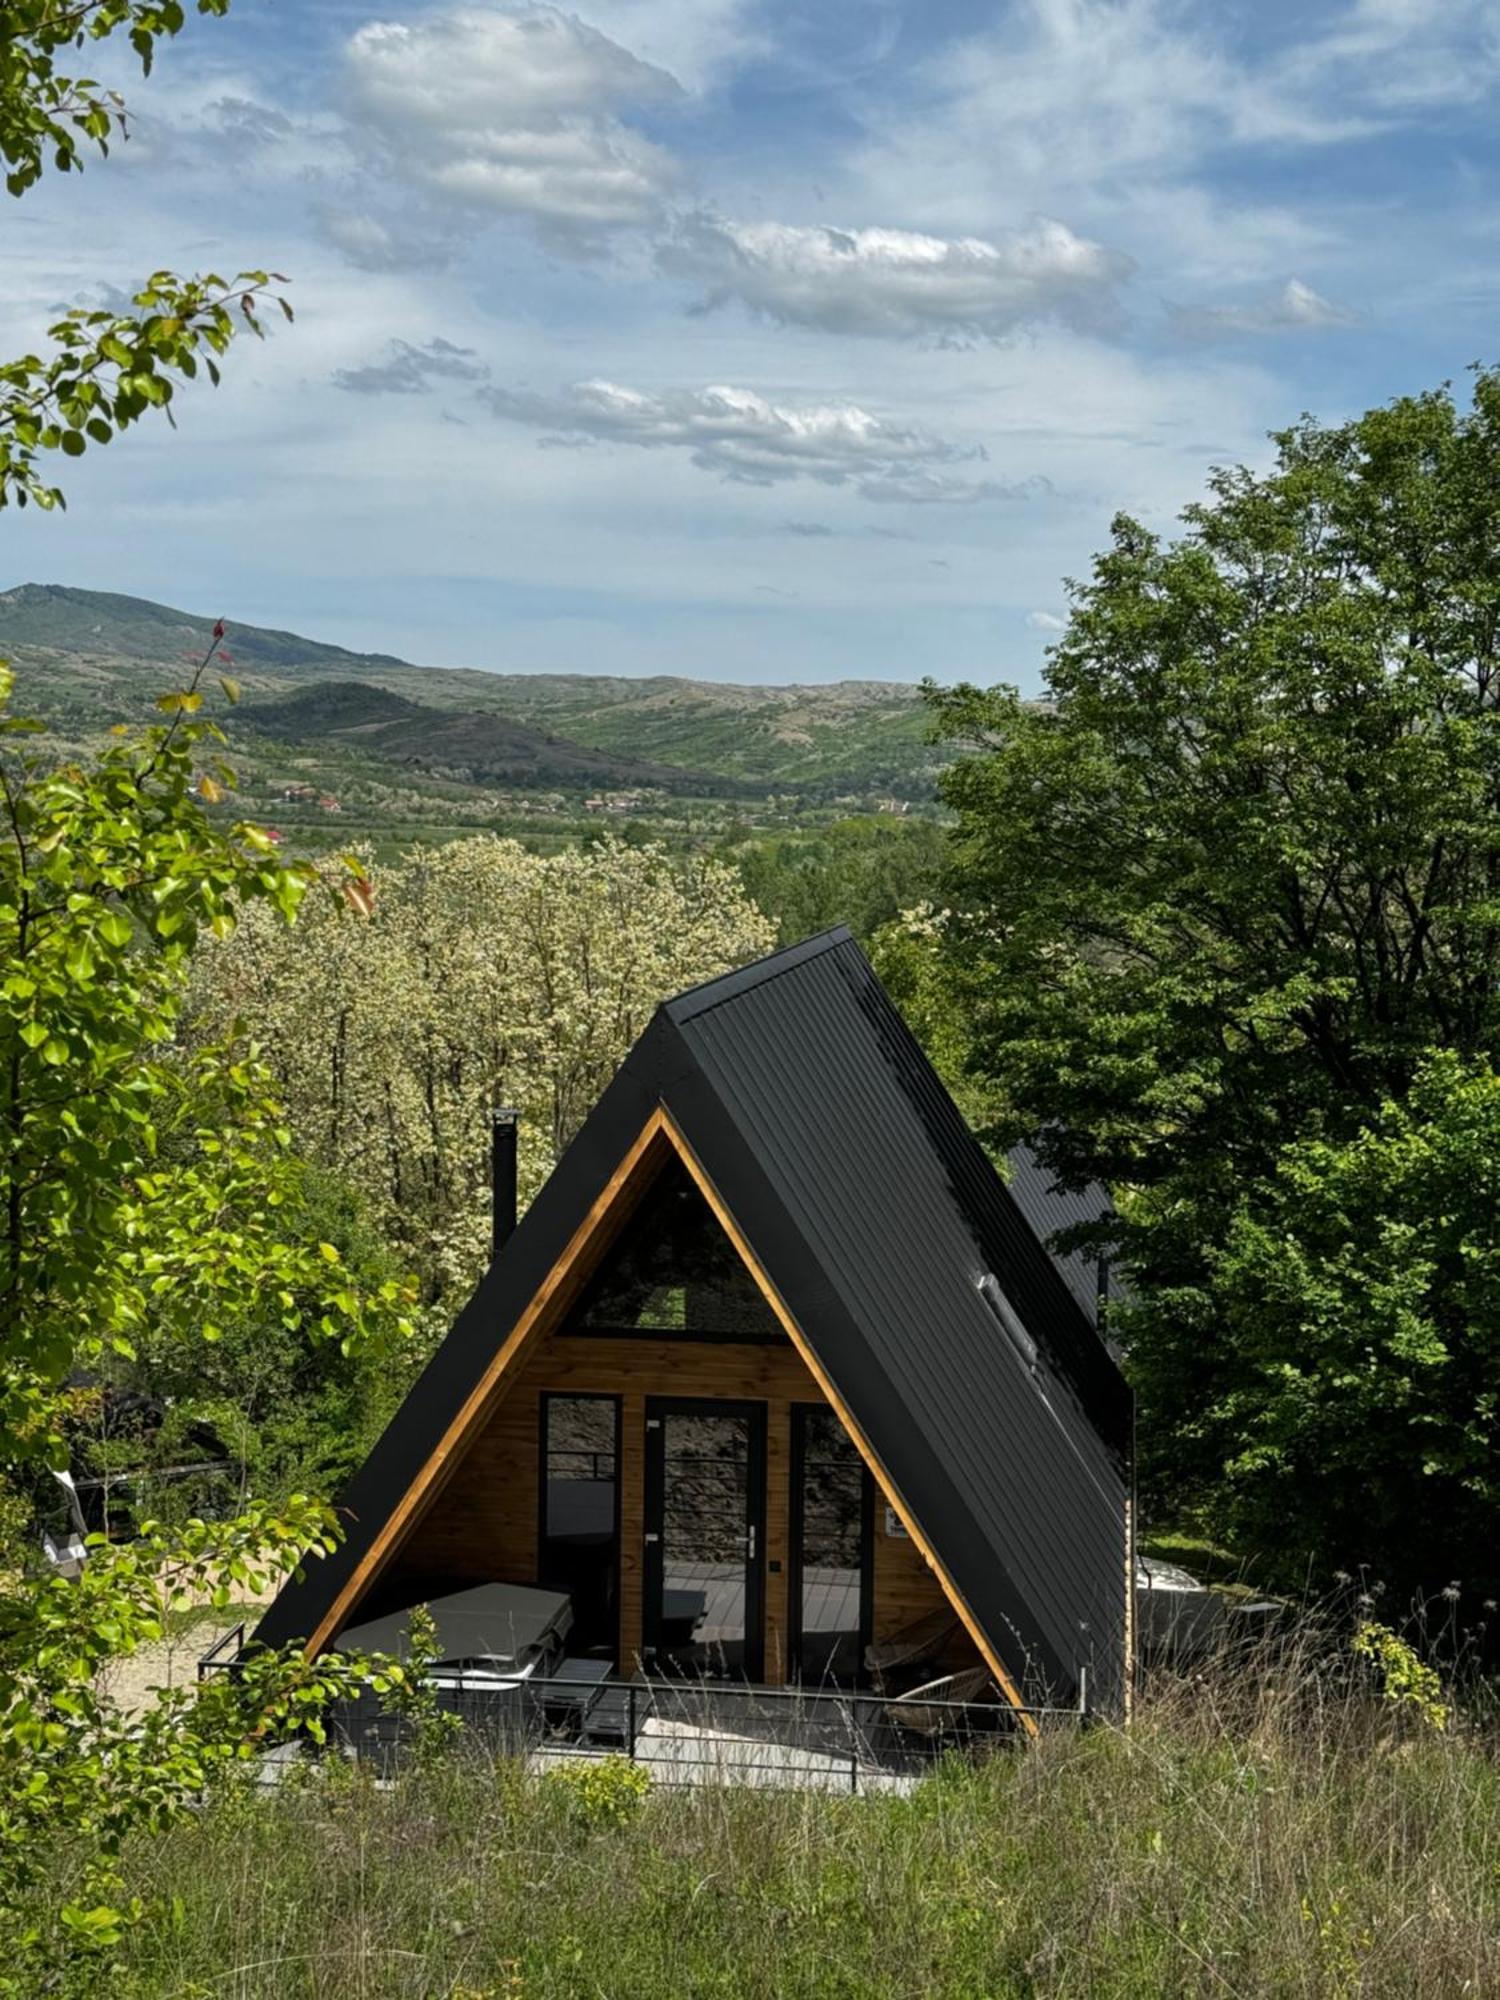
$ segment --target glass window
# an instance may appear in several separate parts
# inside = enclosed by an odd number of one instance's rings
[[[567,1591],[572,1599],[574,1624],[570,1647],[581,1654],[599,1650],[614,1658],[617,1620],[618,1539],[617,1532],[618,1398],[546,1394],[542,1404],[543,1476],[540,1581],[545,1587]]]
[[[649,1446],[658,1457],[652,1484],[659,1498],[660,1597],[656,1616],[657,1671],[673,1675],[737,1678],[745,1674],[758,1636],[759,1606],[752,1600],[762,1459],[755,1417],[698,1407],[662,1410]]]
[[[794,1527],[797,1534],[796,1581],[799,1590],[796,1676],[809,1687],[829,1680],[846,1686],[858,1682],[862,1669],[866,1535],[869,1507],[869,1478],[860,1454],[832,1408],[802,1404],[793,1411],[801,1433],[796,1460],[800,1486],[794,1497]]]
[[[572,1331],[624,1332],[762,1340],[778,1338],[780,1328],[747,1269],[680,1161],[672,1161],[651,1187],[593,1280],[569,1323]]]

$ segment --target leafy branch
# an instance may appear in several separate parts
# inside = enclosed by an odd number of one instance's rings
[[[49,162],[60,172],[80,170],[88,148],[107,156],[111,136],[128,137],[127,111],[121,96],[89,77],[60,74],[55,58],[62,52],[124,33],[145,74],[151,70],[157,42],[174,37],[185,27],[189,12],[181,0],[7,0],[0,21],[0,158],[5,162],[7,191],[18,198],[40,180]],[[195,0],[198,14],[223,17],[231,0]]]
[[[221,379],[217,360],[242,328],[264,338],[261,310],[267,300],[291,320],[293,311],[285,298],[266,289],[285,280],[266,271],[244,271],[229,282],[213,273],[185,279],[161,270],[134,295],[134,314],[75,308],[48,330],[56,351],[46,357],[30,354],[0,365],[0,506],[32,502],[48,510],[65,505],[61,491],[47,482],[39,469],[43,453],[57,451],[76,459],[91,444],[103,446],[155,408],[173,421],[171,404],[179,381],[197,376],[200,363],[212,384]]]

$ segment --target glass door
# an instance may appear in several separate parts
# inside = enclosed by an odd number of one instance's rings
[[[538,1579],[543,1586],[567,1592],[572,1600],[573,1624],[569,1652],[601,1656],[613,1664],[617,1656],[619,1519],[618,1456],[620,1401],[615,1395],[542,1393],[539,1451],[541,1469]]]
[[[873,1482],[857,1448],[834,1411],[826,1405],[798,1404],[792,1410],[789,1609],[791,1678],[809,1688],[830,1684],[847,1687],[860,1685],[864,1677],[864,1654],[870,1638]]]
[[[763,1559],[766,1413],[764,1404],[701,1400],[648,1398],[646,1405],[646,1488],[643,1640],[649,1671],[675,1677],[756,1681],[763,1672]]]

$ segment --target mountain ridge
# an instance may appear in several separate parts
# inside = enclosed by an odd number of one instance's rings
[[[886,793],[910,799],[930,798],[947,754],[926,742],[926,716],[915,683],[854,680],[817,684],[744,684],[678,677],[539,674],[422,666],[388,653],[362,653],[277,628],[236,624],[231,618],[226,642],[250,706],[283,698],[312,683],[355,680],[386,689],[430,710],[486,714],[603,756],[715,777],[754,789],[822,797]],[[0,649],[24,670],[36,668],[47,717],[83,733],[148,710],[150,700],[179,670],[185,655],[202,655],[215,621],[146,599],[61,585],[23,583],[0,593]]]

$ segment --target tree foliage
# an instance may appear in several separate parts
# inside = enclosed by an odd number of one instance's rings
[[[335,1246],[300,1229],[301,1177],[265,1063],[254,1048],[225,1039],[185,1050],[178,1034],[192,951],[201,934],[231,935],[244,909],[263,905],[288,921],[313,881],[310,869],[281,861],[261,828],[215,823],[202,800],[230,782],[215,756],[216,725],[197,718],[214,643],[193,682],[162,699],[167,718],[137,738],[121,738],[92,765],[52,763],[33,726],[9,713],[11,676],[0,672],[0,1176],[0,1472],[13,1483],[25,1467],[67,1464],[66,1422],[77,1384],[131,1358],[139,1344],[191,1347],[216,1340],[221,1326],[270,1305],[278,1330],[351,1348],[401,1307],[395,1281],[361,1295]],[[192,1520],[174,1533],[147,1528],[136,1545],[93,1547],[81,1580],[39,1574],[25,1547],[6,1549],[0,1577],[0,1843],[0,1937],[21,1959],[37,1940],[6,1933],[11,1891],[38,1842],[63,1826],[94,1841],[83,1873],[90,1899],[63,1913],[63,1934],[93,1947],[108,1943],[121,1917],[108,1900],[111,1858],[125,1827],[143,1815],[158,1823],[200,1787],[209,1764],[238,1756],[249,1714],[264,1728],[296,1718],[323,1681],[287,1662],[266,1665],[235,1695],[181,1696],[142,1726],[105,1709],[94,1684],[105,1661],[161,1634],[174,1607],[290,1567],[309,1546],[329,1546],[333,1523],[325,1505],[301,1495],[218,1528]]]
[[[1457,1400],[1403,1440],[1385,1432],[1408,1510],[1399,1521],[1365,1509],[1375,1431],[1329,1464],[1315,1442],[1335,1413],[1366,1423],[1342,1398],[1344,1358],[1309,1341],[1295,1407],[1278,1397],[1256,1354],[1265,1320],[1242,1282],[1251,1215],[1275,1210],[1300,1147],[1354,1147],[1410,1096],[1434,1049],[1480,1064],[1494,1053],[1500,1014],[1500,373],[1479,372],[1467,410],[1444,388],[1328,429],[1309,420],[1278,436],[1272,472],[1220,471],[1173,543],[1122,516],[1049,660],[1046,705],[1028,708],[1009,691],[930,691],[938,727],[970,750],[944,783],[957,818],[949,967],[971,1027],[971,1054],[1065,1178],[1100,1177],[1118,1189],[1139,1297],[1132,1318],[1147,1474],[1159,1500],[1195,1501],[1232,1523],[1237,1503],[1234,1438],[1204,1411],[1216,1407],[1248,1438],[1273,1422],[1300,1475],[1284,1484],[1326,1565],[1363,1559],[1403,1580],[1445,1580],[1452,1562],[1444,1484],[1423,1470],[1483,1421],[1472,1390],[1487,1334],[1460,1313],[1443,1337],[1473,1351],[1447,1378]],[[1397,1184],[1386,1189],[1391,1227],[1412,1218]],[[1307,1277],[1325,1267],[1309,1241]]]
[[[1443,1052],[1423,1064],[1406,1096],[1377,1106],[1351,1138],[1304,1137],[1283,1148],[1271,1178],[1247,1188],[1235,1207],[1211,1277],[1231,1366],[1203,1368],[1186,1397],[1177,1386],[1177,1341],[1162,1347],[1160,1317],[1143,1326],[1137,1363],[1176,1431],[1191,1434],[1224,1467],[1221,1513],[1245,1545],[1282,1548],[1304,1561],[1328,1549],[1368,1561],[1374,1578],[1387,1580],[1393,1555],[1400,1580],[1462,1590],[1475,1616],[1496,1580],[1500,1477],[1500,1079],[1490,1067]]]
[[[150,411],[160,409],[172,421],[171,404],[179,383],[197,376],[200,360],[211,382],[219,382],[218,360],[241,327],[262,336],[260,310],[273,277],[264,271],[243,272],[229,282],[212,273],[185,280],[159,271],[134,295],[132,312],[124,314],[78,307],[49,329],[53,351],[46,357],[30,354],[0,365],[0,506],[33,503],[48,510],[66,505],[61,489],[49,483],[41,470],[42,454],[55,451],[72,458],[83,456],[90,443],[104,446]],[[285,299],[273,294],[268,301],[290,320],[293,311]]]
[[[284,1500],[299,1492],[333,1496],[362,1461],[404,1392],[417,1361],[417,1343],[401,1335],[395,1315],[387,1314],[354,1345],[326,1337],[315,1314],[288,1329],[276,1296],[262,1293],[207,1343],[181,1340],[167,1328],[151,1326],[135,1342],[132,1357],[117,1357],[100,1370],[101,1392],[82,1397],[67,1430],[74,1468],[111,1477],[110,1512],[124,1524],[147,1515],[175,1520],[196,1512],[230,1513],[251,1499]],[[339,1251],[341,1272],[357,1295],[379,1300],[392,1286],[407,1296],[407,1271],[375,1225],[366,1202],[330,1172],[298,1163],[295,1227],[299,1241],[330,1244]],[[222,1469],[180,1477],[173,1469],[206,1460]]]
[[[489,1118],[502,1103],[520,1108],[522,1198],[535,1191],[663,997],[770,949],[774,935],[728,868],[712,862],[673,863],[660,849],[607,842],[586,851],[536,857],[513,841],[481,837],[414,852],[393,866],[372,866],[366,883],[369,921],[351,925],[331,903],[313,904],[292,933],[257,913],[202,959],[194,1015],[196,1037],[212,1048],[239,1018],[256,1022],[300,1150],[359,1189],[381,1229],[422,1277],[429,1303],[467,1291],[489,1254]]]
[[[734,860],[752,900],[777,924],[780,943],[790,944],[836,924],[845,923],[866,943],[880,928],[929,898],[936,890],[946,849],[941,827],[934,820],[876,815],[841,820],[826,828],[772,836],[739,846],[726,857]]]
[[[73,1371],[92,1369],[109,1350],[127,1354],[142,1333],[214,1340],[223,1320],[271,1291],[289,1328],[311,1319],[328,1337],[358,1337],[362,1311],[332,1247],[287,1242],[282,1217],[295,1212],[296,1169],[266,1063],[254,1047],[224,1039],[185,1052],[175,1046],[190,957],[200,932],[231,935],[244,908],[264,901],[282,922],[294,915],[312,878],[306,865],[282,863],[265,831],[247,823],[219,831],[200,804],[200,788],[225,782],[194,768],[218,730],[187,719],[203,700],[197,685],[165,698],[173,720],[112,746],[93,766],[50,764],[44,752],[18,752],[31,730],[0,708],[0,1198],[0,1455],[8,1462],[56,1449],[55,1394]]]
[[[128,136],[128,114],[121,94],[82,74],[69,74],[68,54],[119,35],[125,38],[147,74],[159,42],[177,35],[186,24],[189,8],[180,0],[7,0],[0,28],[0,156],[5,162],[7,191],[18,197],[36,184],[50,165],[63,172],[80,169],[88,152],[108,153],[112,136]],[[199,15],[225,16],[230,0],[195,0]]]
[[[172,1619],[207,1604],[227,1605],[231,1588],[257,1592],[278,1581],[312,1548],[333,1547],[326,1509],[304,1498],[289,1507],[253,1506],[231,1523],[192,1522],[172,1533],[148,1524],[130,1544],[97,1550],[78,1579],[52,1575],[31,1582],[24,1600],[11,1588],[0,1602],[0,1943],[0,1992],[26,1996],[57,1989],[61,1964],[106,1960],[141,1906],[120,1896],[118,1857],[129,1833],[162,1829],[202,1795],[214,1777],[245,1763],[262,1744],[299,1729],[322,1741],[321,1715],[330,1699],[356,1692],[372,1673],[384,1681],[403,1677],[400,1664],[327,1658],[311,1665],[296,1652],[252,1654],[242,1671],[159,1691],[139,1713],[123,1709],[110,1698],[107,1676],[119,1659],[164,1636]],[[27,1892],[55,1871],[60,1850],[70,1853],[69,1890],[49,1931],[27,1913]]]

